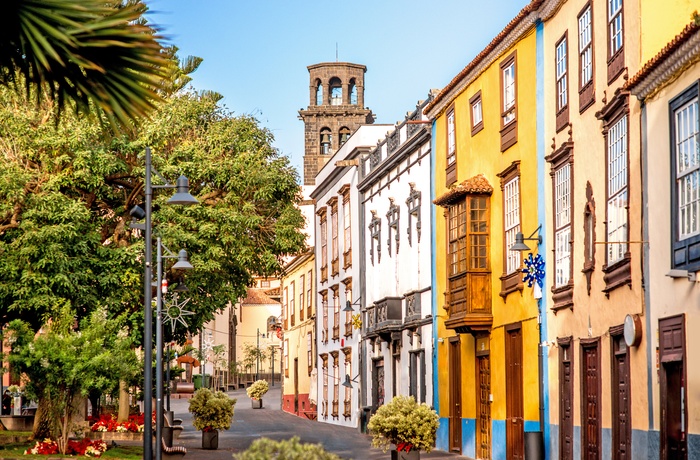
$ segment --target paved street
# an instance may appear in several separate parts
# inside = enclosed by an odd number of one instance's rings
[[[266,437],[278,440],[299,436],[302,442],[320,443],[328,450],[346,459],[370,460],[377,459],[390,459],[390,454],[371,447],[371,437],[361,433],[357,430],[300,418],[281,411],[280,404],[280,389],[277,385],[263,397],[264,408],[260,410],[252,410],[250,400],[243,390],[229,392],[230,396],[238,399],[235,409],[234,419],[230,430],[219,433],[219,449],[215,451],[201,450],[201,434],[192,427],[191,416],[187,410],[188,405],[187,400],[171,399],[171,408],[175,413],[175,418],[182,418],[184,430],[175,445],[185,445],[189,451],[184,459],[193,460],[230,460],[233,453],[244,451],[256,438]],[[421,453],[421,459],[462,459],[469,458],[434,450],[429,454]]]

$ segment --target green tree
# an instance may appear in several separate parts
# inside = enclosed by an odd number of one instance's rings
[[[120,0],[6,0],[3,4],[3,13],[0,17],[0,83],[19,89],[22,80],[27,91],[36,90],[37,101],[41,102],[44,94],[56,103],[56,108],[59,114],[68,100],[74,102],[77,110],[87,112],[93,108],[116,126],[131,126],[131,120],[145,116],[154,110],[160,97],[158,91],[163,81],[163,73],[172,71],[171,63],[163,52],[159,38],[142,18],[146,8],[140,1],[129,1],[124,5]]]
[[[79,331],[69,308],[64,308],[62,312],[54,317],[37,335],[26,321],[16,320],[8,325],[6,334],[11,347],[8,360],[12,370],[23,378],[28,397],[39,401],[34,437],[57,437],[60,450],[64,453],[69,434],[72,430],[71,419],[77,410],[76,403],[93,392],[117,394],[120,379],[127,380],[137,373],[140,365],[127,332],[117,321],[107,319],[106,310],[97,310],[81,322]]]

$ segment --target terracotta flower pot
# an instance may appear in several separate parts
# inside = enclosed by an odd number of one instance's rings
[[[210,450],[214,450],[218,449],[218,431],[215,430],[211,431],[202,431],[202,449]]]
[[[391,449],[391,460],[420,460],[420,450],[412,450],[409,452],[399,451],[395,449]]]
[[[253,409],[260,409],[263,407],[263,403],[262,398],[258,399],[251,399]]]

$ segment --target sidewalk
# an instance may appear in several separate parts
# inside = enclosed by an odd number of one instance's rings
[[[264,405],[263,409],[253,410],[244,389],[228,392],[231,397],[239,399],[234,409],[234,418],[230,430],[219,433],[219,450],[201,450],[201,433],[193,428],[187,400],[171,399],[171,408],[175,413],[175,417],[183,420],[183,432],[173,445],[184,445],[187,449],[186,460],[231,460],[233,454],[244,451],[256,438],[265,437],[277,440],[288,439],[297,435],[302,442],[322,444],[325,449],[338,455],[344,459],[370,460],[390,458],[390,454],[371,447],[371,436],[361,433],[356,429],[301,418],[281,411],[281,388],[277,386],[271,388],[263,399]],[[469,458],[440,451],[434,450],[430,453],[421,452],[421,458],[434,460],[443,459],[467,459]],[[164,458],[174,458],[177,456],[163,455]]]

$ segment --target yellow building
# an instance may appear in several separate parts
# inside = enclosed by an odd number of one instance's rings
[[[284,336],[282,361],[283,369],[283,386],[282,409],[287,412],[315,419],[316,410],[315,395],[310,396],[312,370],[315,368],[315,296],[313,292],[314,272],[314,248],[312,247],[285,265],[285,274],[282,279],[282,307]]]
[[[509,250],[520,233],[537,240],[539,183],[537,132],[537,2],[524,8],[486,48],[455,77],[426,108],[425,113],[433,120],[435,229],[433,253],[435,257],[433,288],[435,295],[437,326],[437,384],[440,392],[435,405],[440,417],[437,448],[482,459],[523,458],[527,438],[542,441],[538,353],[540,338],[538,303],[531,288],[522,284],[523,253]],[[534,254],[538,253],[537,242],[528,240]]]

